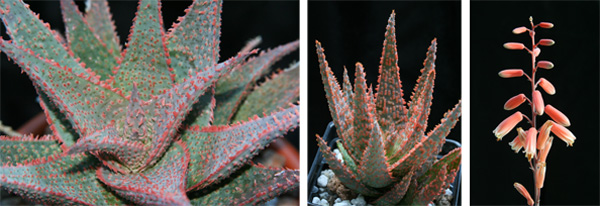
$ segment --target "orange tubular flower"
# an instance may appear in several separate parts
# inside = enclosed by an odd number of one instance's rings
[[[537,141],[537,149],[538,149],[542,150],[546,143],[546,141],[549,137],[553,123],[551,120],[547,120],[542,126],[540,129]]]
[[[525,156],[530,160],[535,156],[536,152],[536,145],[537,133],[538,133],[536,129],[532,127],[527,132],[526,140],[525,145]]]
[[[542,87],[543,90],[547,93],[551,95],[554,95],[556,91],[555,92],[555,87],[547,80],[544,78],[540,78],[537,84]]]
[[[515,139],[508,144],[512,147],[510,148],[516,152],[514,153],[517,153],[525,146],[526,132],[520,127],[516,129],[518,133],[517,137],[515,137]]]
[[[536,188],[540,189],[541,188],[543,187],[545,177],[546,169],[546,163],[544,162],[540,162],[536,164],[535,175]]]
[[[515,96],[511,98],[505,103],[504,108],[506,110],[511,110],[517,107],[522,104],[526,100],[526,96],[525,95],[521,93],[521,94]]]
[[[515,34],[520,34],[526,32],[528,29],[526,27],[522,26],[520,27],[518,27],[512,30],[514,31],[511,31]]]
[[[533,93],[532,102],[533,100],[533,106],[534,110],[537,115],[542,115],[544,112],[544,102],[541,94],[542,93],[537,90],[536,89]]]
[[[543,149],[540,150],[539,158],[539,162],[543,162],[545,163],[550,150],[552,145],[553,139],[553,138],[551,135],[546,141],[544,144]]]
[[[533,200],[528,192],[524,186],[519,183],[515,182],[514,185],[515,189],[524,197],[526,198],[527,202],[528,205],[532,206],[534,204],[534,200]]]
[[[523,50],[525,47],[525,45],[521,43],[515,42],[507,42],[509,43],[505,43],[504,46],[506,49],[513,50]]]
[[[535,57],[538,57],[540,55],[541,51],[542,50],[538,47],[536,47],[533,52]]]
[[[573,133],[563,126],[559,124],[555,123],[554,122],[551,130],[552,132],[553,133],[558,136],[558,138],[562,140],[567,143],[568,146],[573,146],[573,144],[576,138]]]
[[[507,118],[501,122],[493,132],[497,138],[498,142],[517,125],[523,118],[522,113],[517,111],[517,112]]]
[[[503,78],[508,78],[519,77],[523,76],[524,72],[523,70],[519,69],[506,69],[499,72],[499,76]]]
[[[552,106],[548,104],[545,108],[546,110],[546,114],[552,118],[555,122],[566,127],[570,126],[570,122],[566,115],[565,115],[561,112]]]

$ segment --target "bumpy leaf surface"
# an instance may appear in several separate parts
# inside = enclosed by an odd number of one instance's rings
[[[214,126],[202,128],[189,128],[186,133],[186,137],[182,137],[189,146],[192,159],[190,167],[190,175],[188,178],[188,190],[195,190],[202,189],[214,183],[218,182],[229,175],[249,161],[258,151],[262,149],[276,138],[281,136],[298,125],[299,117],[298,106],[294,105],[291,107],[262,118],[255,117],[254,119],[228,126]]]
[[[99,39],[99,40],[105,44],[107,48],[109,53],[118,55],[117,58],[120,59],[121,47],[117,36],[116,29],[112,20],[112,15],[108,6],[107,0],[86,0],[85,19],[87,23],[90,28]]]
[[[414,172],[412,170],[411,172],[405,175],[400,182],[396,183],[389,191],[379,197],[375,200],[373,202],[378,205],[396,205],[402,200],[408,189],[410,185],[410,182],[413,181]]]
[[[376,188],[380,188],[388,186],[392,180],[391,175],[388,170],[389,165],[388,165],[384,147],[383,135],[379,124],[375,121],[368,144],[362,156],[360,166],[358,170],[358,176],[362,182],[369,186]]]
[[[86,155],[66,155],[58,154],[49,157],[45,157],[34,160],[24,165],[18,166],[6,166],[0,167],[0,183],[2,183],[2,187],[36,202],[40,202],[45,204],[58,205],[120,205],[126,203],[114,195],[103,185],[97,180],[95,172],[99,166],[99,162],[94,157]]]
[[[47,157],[56,154],[60,153],[62,151],[60,147],[59,142],[51,136],[34,137],[31,135],[25,135],[18,137],[14,137],[0,136],[0,151],[3,153],[0,156],[0,165],[9,166],[15,166],[19,164],[43,157]]]
[[[253,164],[242,169],[225,182],[216,186],[216,189],[207,194],[203,194],[199,192],[201,194],[192,194],[192,199],[191,201],[193,205],[256,205],[298,187],[299,183],[299,171],[295,170],[286,170],[267,168],[263,166]]]
[[[187,77],[189,71],[200,71],[217,63],[219,59],[219,43],[221,20],[220,15],[222,2],[217,0],[201,0],[194,1],[186,11],[185,16],[179,18],[177,23],[174,24],[167,35],[168,49],[171,60],[171,66],[173,67],[177,81],[180,81]]]

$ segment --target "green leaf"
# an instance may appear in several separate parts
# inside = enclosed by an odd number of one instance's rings
[[[31,135],[23,135],[16,137],[0,136],[0,151],[2,151],[2,155],[0,155],[0,165],[7,166],[15,166],[19,164],[23,164],[32,160],[57,154],[62,151],[58,142],[55,137],[49,136],[35,137]]]
[[[342,156],[343,162],[345,165],[346,166],[347,166],[351,173],[356,174],[358,168],[354,159],[352,158],[344,147],[342,143],[343,142],[339,140],[335,142]]]
[[[100,41],[89,28],[87,23],[72,0],[61,0],[61,7],[66,30],[66,34],[69,46],[69,47],[76,57],[77,57],[97,74],[100,75],[102,80],[110,79],[112,70],[117,64],[117,60],[119,57],[120,53],[109,50],[104,42]]]
[[[246,122],[241,122],[228,126],[213,126],[201,128],[188,128],[186,136],[181,138],[187,140],[186,144],[189,146],[192,159],[189,170],[188,183],[188,190],[198,190],[219,182],[241,167],[260,151],[277,138],[282,136],[287,132],[297,127],[299,119],[298,105],[294,105],[287,109],[272,113],[271,115],[260,118],[256,117]]]
[[[354,133],[352,124],[354,117],[352,99],[342,93],[339,85],[325,58],[324,50],[321,46],[320,42],[316,41],[317,52],[321,76],[327,100],[328,100],[328,105],[331,116],[336,127],[337,134],[342,140],[344,147],[348,149],[349,153],[354,160],[361,156],[355,156],[355,152],[351,149],[353,145],[349,145],[352,141]],[[351,86],[345,87],[344,90],[348,90]],[[349,85],[349,81],[345,84]]]
[[[19,195],[39,203],[51,205],[120,205],[127,204],[118,197],[114,195],[102,184],[96,178],[96,170],[99,166],[99,162],[94,157],[86,155],[66,155],[59,154],[48,157],[45,157],[31,161],[25,165],[15,166],[6,166],[0,167],[0,182],[1,187]]]
[[[215,97],[217,104],[215,108],[215,114],[214,125],[224,125],[232,122],[230,121],[233,117],[241,104],[248,94],[248,91],[253,88],[257,80],[271,71],[270,67],[276,62],[286,55],[297,49],[299,45],[299,41],[294,41],[267,51],[260,54],[259,56],[253,57],[248,60],[242,65],[238,67],[217,82],[216,93]]]
[[[402,199],[406,193],[410,185],[410,182],[413,181],[414,171],[411,171],[402,178],[400,182],[395,183],[393,187],[390,190],[373,201],[376,205],[397,205]]]
[[[188,71],[200,71],[217,63],[219,59],[219,51],[221,18],[220,17],[222,1],[202,0],[195,0],[186,11],[185,16],[179,18],[178,23],[174,24],[167,35],[168,49],[171,60],[171,66],[173,67],[177,82],[188,76]]]
[[[402,125],[408,120],[406,119],[407,111],[403,97],[403,90],[402,92],[398,63],[398,57],[396,45],[395,26],[395,14],[393,11],[389,18],[387,28],[385,35],[384,46],[382,53],[382,57],[380,62],[378,84],[377,88],[376,105],[378,121],[384,131],[388,131],[391,125]]]
[[[24,4],[22,0],[4,0],[0,5],[0,17],[5,25],[7,32],[11,38],[11,44],[24,49],[30,49],[36,54],[43,58],[51,59],[61,65],[72,69],[75,74],[88,74],[85,70],[75,59],[72,52],[66,49],[55,36],[55,35],[50,28],[49,24],[45,23],[40,20],[38,15],[34,13],[29,9],[29,5]]]
[[[84,18],[87,22],[87,24],[94,33],[99,39],[99,40],[105,44],[110,54],[111,53],[117,55],[117,58],[120,59],[121,47],[117,36],[116,29],[112,20],[112,16],[109,9],[107,0],[86,0],[86,14]]]
[[[267,201],[286,192],[290,191],[299,187],[299,170],[286,170],[271,168],[267,168],[263,166],[251,164],[236,173],[221,184],[215,186],[216,190],[207,190],[210,192],[201,191],[191,194],[191,201],[193,205],[256,205]]]
[[[354,99],[352,104],[354,113],[353,123],[354,133],[348,137],[349,141],[349,148],[347,148],[354,157],[363,157],[363,154],[367,146],[375,125],[375,108],[372,89],[369,90],[366,83],[366,76],[362,64],[357,63],[356,66],[355,76]]]
[[[109,170],[102,168],[97,171],[98,179],[107,185],[119,195],[139,205],[191,205],[185,193],[185,181],[188,164],[190,160],[189,154],[183,143],[179,142],[175,142],[160,161],[153,167],[139,174],[122,174],[114,173]]]
[[[161,6],[160,2],[155,0],[140,0],[137,13],[133,23],[123,60],[116,70],[115,79],[115,87],[120,88],[128,95],[132,88],[134,83],[140,88],[140,95],[143,100],[148,100],[154,95],[158,95],[164,93],[167,89],[171,88],[174,81],[174,74],[169,65],[169,57],[164,39],[165,36],[163,28],[162,17],[160,10]]]
[[[338,160],[322,138],[317,135],[317,140],[320,150],[329,166],[332,170],[345,186],[352,190],[357,192],[366,196],[377,196],[381,193],[374,189],[369,188],[369,187],[362,183],[360,181],[356,175],[349,170],[349,168]]]
[[[385,157],[385,153],[383,135],[379,124],[375,120],[373,129],[372,129],[368,144],[362,156],[358,171],[358,176],[363,183],[369,186],[376,188],[382,188],[388,186],[392,181],[392,177],[388,170],[389,166],[387,162],[387,158]]]
[[[71,123],[66,117],[65,114],[61,113],[58,107],[49,99],[48,95],[42,92],[38,92],[40,99],[40,105],[46,116],[46,120],[51,130],[53,135],[60,141],[62,149],[66,149],[72,145],[79,139],[79,135],[74,129]],[[40,91],[39,90],[36,86],[36,90]]]
[[[77,132],[83,136],[104,128],[112,119],[119,119],[122,115],[126,99],[120,95],[119,91],[110,87],[110,85],[98,80],[98,76],[94,77],[83,74],[78,75],[72,72],[71,68],[64,67],[55,62],[45,59],[40,58],[31,50],[0,40],[0,49],[17,62],[30,77],[39,90],[45,93],[69,120]]]
[[[283,105],[287,105],[296,102],[299,97],[299,63],[296,63],[289,68],[273,75],[262,84],[254,89],[248,96],[237,112],[232,122],[236,122],[242,120],[246,120],[255,115],[261,115],[265,113],[270,113],[276,110]]]

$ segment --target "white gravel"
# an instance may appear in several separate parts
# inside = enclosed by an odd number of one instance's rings
[[[363,196],[359,194],[357,198],[351,200],[352,205],[357,206],[366,206],[366,202]]]
[[[351,201],[345,200],[342,201],[338,203],[336,203],[332,206],[351,206],[353,205],[349,202]]]
[[[320,187],[326,187],[327,184],[329,179],[328,177],[322,174],[318,177],[317,181],[317,185]]]
[[[332,179],[333,175],[334,177],[334,172],[330,169],[325,169],[327,170],[323,170],[321,173],[321,175],[325,175],[326,176],[330,179]]]

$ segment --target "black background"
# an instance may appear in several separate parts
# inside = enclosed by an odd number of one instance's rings
[[[321,79],[316,52],[315,40],[319,40],[325,50],[326,57],[338,81],[342,81],[343,67],[347,67],[351,81],[354,82],[354,71],[356,62],[361,62],[365,67],[367,82],[375,88],[377,84],[378,71],[386,27],[392,10],[396,11],[396,34],[401,81],[405,100],[409,99],[425,59],[427,49],[435,37],[438,42],[438,48],[436,66],[437,74],[436,78],[431,112],[428,123],[429,130],[438,124],[444,113],[453,107],[460,100],[460,53],[461,49],[460,32],[460,1],[438,2],[434,1],[416,2],[394,2],[388,1],[364,2],[346,1],[326,2],[308,1],[308,43],[306,47],[308,51],[308,143],[308,165],[310,166],[318,148],[316,144],[316,134],[323,135],[325,129],[331,118]],[[460,121],[447,138],[460,141]]]
[[[224,1],[223,6],[220,51],[221,61],[235,55],[245,44],[249,40],[260,35],[263,41],[257,48],[264,49],[271,48],[299,39],[299,3],[295,1],[254,1],[250,2],[238,1]],[[6,55],[2,53],[0,74],[1,100],[0,115],[3,123],[16,129],[25,122],[42,110],[35,100],[36,94],[32,84],[26,74],[20,74],[21,70],[15,63],[7,61]],[[138,5],[138,1],[110,1],[109,5],[121,44],[125,44]],[[40,18],[64,34],[64,26],[60,12],[60,5],[58,1],[27,1],[33,11],[40,14]],[[184,10],[190,5],[192,1],[162,1],[162,12],[165,30],[171,27],[173,22],[180,16],[185,14]],[[293,61],[299,61],[299,52],[296,51],[276,64],[275,68],[285,68]],[[298,129],[289,136],[294,138],[289,140],[298,148]],[[5,32],[4,24],[2,26],[2,35],[3,39],[9,39]],[[75,1],[83,12],[84,6],[83,1]]]
[[[533,16],[534,22],[546,21],[554,23],[554,29],[537,29],[537,39],[550,38],[556,41],[555,46],[542,48],[539,60],[551,60],[556,67],[551,70],[541,70],[536,73],[538,78],[543,76],[555,85],[557,93],[552,96],[542,92],[546,104],[551,104],[568,116],[573,126],[568,127],[577,137],[573,147],[566,147],[565,143],[556,138],[548,156],[546,180],[541,196],[541,205],[568,205],[599,204],[599,141],[599,95],[599,7],[598,1],[580,2],[528,2],[508,1],[506,2],[471,2],[471,133],[471,191],[470,195],[472,204],[525,205],[526,201],[513,187],[513,182],[521,182],[534,197],[532,173],[523,153],[515,154],[508,144],[516,136],[516,132],[510,132],[502,141],[497,142],[492,130],[504,119],[516,111],[504,111],[503,105],[509,98],[520,93],[531,94],[531,89],[526,78],[503,79],[496,74],[503,69],[512,68],[521,68],[530,73],[531,63],[530,56],[524,51],[515,51],[507,50],[502,47],[503,43],[511,41],[523,42],[530,46],[530,41],[528,34],[512,35],[512,29],[521,26],[529,26],[529,16]],[[531,114],[530,105],[524,104],[516,109],[526,114]],[[545,115],[537,118],[538,126],[549,118]],[[529,128],[524,121],[518,126]]]

